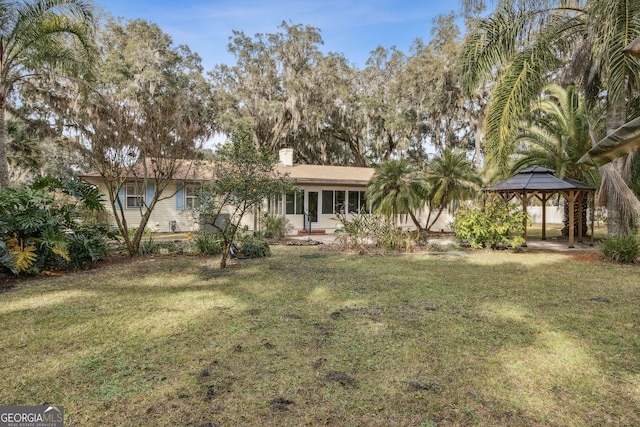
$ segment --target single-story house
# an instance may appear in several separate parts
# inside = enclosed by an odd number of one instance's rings
[[[374,168],[341,166],[309,165],[293,164],[293,149],[281,149],[277,170],[296,182],[297,192],[268,201],[260,214],[271,213],[284,215],[292,226],[292,234],[303,234],[310,230],[315,233],[334,233],[341,226],[335,218],[335,212],[351,214],[371,211],[365,199],[366,186],[374,174]],[[154,232],[174,232],[196,231],[200,229],[200,222],[192,209],[199,203],[198,190],[204,180],[211,178],[213,166],[207,164],[198,166],[198,171],[179,175],[165,190],[166,197],[156,204],[147,226]],[[140,207],[145,199],[153,197],[153,186],[146,187],[132,179],[120,192],[120,198],[124,204],[127,221],[132,227],[139,224],[141,214]],[[108,199],[103,179],[99,174],[93,173],[80,176],[84,181],[97,186],[103,194],[104,200]],[[448,229],[451,217],[443,214],[433,230]],[[251,229],[261,226],[253,215],[247,215],[241,223]],[[406,228],[413,228],[413,224],[409,221]],[[111,221],[115,225],[115,219],[110,214]]]

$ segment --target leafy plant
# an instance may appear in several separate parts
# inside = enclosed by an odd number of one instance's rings
[[[618,236],[616,237],[608,238],[602,241],[600,245],[600,249],[605,258],[612,261],[622,263],[636,263],[640,257],[640,240],[634,236]]]
[[[347,215],[338,213],[334,219],[340,222],[343,233],[339,238],[339,242],[346,248],[361,251],[365,251],[370,248],[391,251],[402,251],[409,252],[427,241],[426,235],[423,233],[399,229],[396,224],[377,215],[362,214],[354,215]]]
[[[514,248],[526,242],[522,236],[525,222],[530,220],[527,214],[504,202],[500,199],[490,199],[484,204],[475,204],[462,207],[458,212],[452,227],[455,232],[457,241],[462,245],[467,244],[474,248],[485,248],[498,249],[504,247],[510,247]]]
[[[193,243],[197,251],[202,254],[213,255],[217,255],[222,253],[223,247],[222,240],[218,234],[207,231],[203,231],[193,234]]]
[[[13,255],[14,259],[13,263],[14,267],[12,270],[16,273],[29,270],[35,262],[37,258],[36,247],[31,240],[26,243],[17,237],[14,237],[6,241],[10,251]]]
[[[76,181],[47,178],[36,181],[28,187],[17,189],[3,189],[0,193],[0,238],[14,257],[12,264],[8,267],[16,274],[23,272],[34,273],[47,269],[72,267],[77,268],[87,260],[96,257],[98,252],[94,251],[87,257],[85,245],[77,243],[82,240],[77,236],[84,236],[93,242],[94,247],[102,246],[101,256],[106,255],[106,240],[99,244],[97,240],[114,237],[107,232],[106,228],[86,227],[81,220],[83,211],[102,209],[96,188]]]
[[[244,257],[253,258],[266,257],[270,255],[271,253],[268,243],[264,240],[250,235],[246,235],[240,242],[237,253],[237,257]]]
[[[15,256],[12,251],[10,251],[5,242],[0,240],[0,267],[6,268],[13,272],[14,274],[17,273],[15,262]]]
[[[150,232],[149,235],[148,239],[142,242],[140,248],[140,252],[143,254],[153,254],[158,252],[159,251],[159,247],[158,245],[153,238],[153,237]],[[145,232],[146,234],[146,229]]]
[[[109,255],[110,251],[106,239],[103,237],[109,233],[105,227],[97,226],[90,226],[78,231],[70,236],[69,247],[69,267],[73,269],[80,269],[85,267],[88,262],[100,260]]]
[[[270,214],[264,218],[263,223],[265,229],[264,234],[264,238],[284,238],[293,227],[285,216],[273,214]]]

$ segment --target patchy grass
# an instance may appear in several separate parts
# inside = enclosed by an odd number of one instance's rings
[[[0,375],[0,402],[5,405],[53,403],[65,405],[66,425],[75,426],[353,425],[370,426],[536,425],[559,426],[640,425],[640,298],[639,267],[580,260],[566,254],[470,252],[460,256],[413,255],[390,257],[359,257],[324,252],[317,247],[274,247],[272,258],[244,261],[222,272],[217,267],[218,259],[195,257],[138,258],[130,262],[44,280],[31,280],[0,294],[0,320],[2,324]]]

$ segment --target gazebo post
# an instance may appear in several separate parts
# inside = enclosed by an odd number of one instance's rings
[[[521,191],[520,195],[522,199],[523,209],[525,216],[527,215],[527,203],[528,197],[527,199],[526,191]],[[527,220],[526,217],[523,221],[524,228],[523,237],[525,242],[520,246],[525,247],[527,247]]]
[[[567,195],[567,200],[569,204],[569,244],[568,248],[574,248],[574,220],[575,216],[574,212],[575,206],[575,191],[569,191]]]
[[[582,209],[584,198],[584,194],[581,190],[578,195],[578,242],[583,242],[583,232],[582,228],[583,216],[583,209]]]
[[[547,193],[543,193],[541,200],[542,204],[542,235],[541,240],[545,241],[546,239],[546,203],[548,199],[547,197]]]

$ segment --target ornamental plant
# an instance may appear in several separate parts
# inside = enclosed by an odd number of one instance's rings
[[[16,274],[25,273],[37,273],[47,269],[83,268],[88,262],[100,259],[108,254],[107,237],[113,237],[104,226],[85,224],[82,219],[87,210],[103,210],[97,189],[92,186],[74,181],[43,178],[26,187],[18,189],[7,188],[0,191],[0,239],[3,243],[3,255],[0,259],[0,266]]]
[[[500,198],[492,198],[483,203],[477,203],[461,207],[452,226],[456,236],[456,240],[462,245],[468,245],[474,248],[485,248],[498,249],[508,247],[515,248],[525,243],[523,236],[525,220],[530,224],[530,218],[515,205],[506,203]]]

